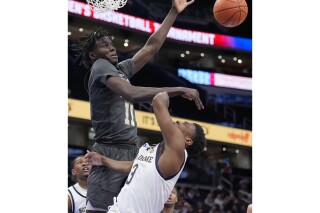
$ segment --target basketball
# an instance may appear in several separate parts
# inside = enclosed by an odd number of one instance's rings
[[[247,4],[245,0],[216,0],[216,1],[213,7],[213,14],[216,21],[222,26],[230,28],[238,26],[245,20],[247,16],[248,10]]]

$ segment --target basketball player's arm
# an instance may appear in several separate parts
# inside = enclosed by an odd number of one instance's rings
[[[151,35],[146,43],[143,48],[136,53],[133,57],[133,74],[136,74],[144,65],[150,61],[159,50],[163,44],[171,27],[173,24],[178,14],[183,11],[186,7],[194,2],[194,0],[189,1],[185,0],[172,0],[172,7],[158,30]]]
[[[133,161],[120,161],[114,160],[110,158],[103,156],[95,152],[91,152],[87,150],[87,155],[86,153],[85,158],[90,165],[95,166],[105,166],[119,173],[125,174],[129,174],[132,166],[133,165]]]
[[[199,110],[203,109],[204,107],[199,96],[199,92],[194,89],[183,87],[166,87],[162,88],[146,87],[140,87],[131,85],[129,82],[119,77],[109,77],[106,81],[106,86],[108,87],[116,93],[123,97],[127,100],[133,103],[142,102],[151,102],[153,98],[157,93],[166,91],[170,97],[172,97],[180,95],[185,98],[189,100],[193,100]]]
[[[164,140],[165,149],[169,152],[174,153],[174,155],[169,155],[170,161],[174,161],[178,159],[176,166],[179,170],[184,159],[184,154],[185,146],[184,139],[183,135],[175,123],[173,122],[168,110],[169,104],[169,97],[166,92],[161,92],[156,95],[153,99],[152,104],[155,116],[160,127]]]
[[[247,208],[247,213],[252,213],[252,204],[249,204]]]
[[[72,206],[71,202],[71,200],[68,194],[68,213],[72,213],[72,209],[71,204]]]

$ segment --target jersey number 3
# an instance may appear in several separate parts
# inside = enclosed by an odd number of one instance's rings
[[[128,177],[127,182],[126,180],[126,184],[130,184],[130,182],[131,182],[136,171],[138,167],[138,164],[135,164],[132,168],[133,170]]]
[[[126,125],[135,126],[134,116],[133,105],[127,102],[125,102],[125,123]]]

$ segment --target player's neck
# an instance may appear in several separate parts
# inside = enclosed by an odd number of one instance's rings
[[[87,189],[87,180],[78,179],[78,183],[82,188]]]
[[[163,213],[173,213],[174,211],[174,207],[168,207],[170,208],[165,208],[160,212]]]

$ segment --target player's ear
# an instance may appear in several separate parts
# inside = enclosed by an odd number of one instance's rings
[[[73,170],[72,168],[72,175],[76,175],[75,172],[74,168]]]
[[[186,136],[185,139],[187,145],[190,146],[193,144],[193,140],[190,138],[192,137]]]
[[[89,57],[91,60],[95,60],[96,58],[96,54],[93,52],[89,52]]]

